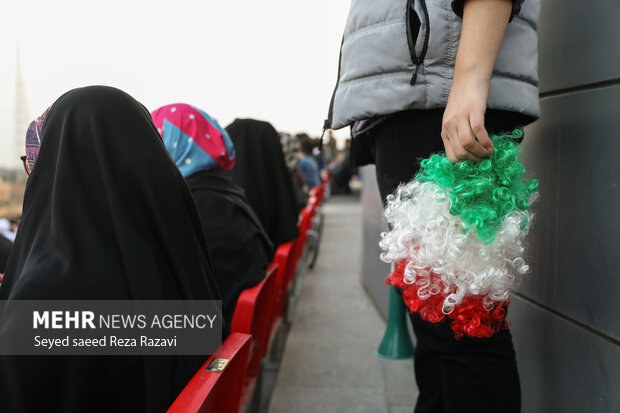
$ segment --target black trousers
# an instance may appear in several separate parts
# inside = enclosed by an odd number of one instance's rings
[[[511,334],[508,330],[501,331],[490,338],[482,339],[464,337],[456,341],[448,322],[433,324],[420,319],[416,314],[409,314],[418,341],[414,361],[416,381],[420,392],[414,413],[516,413],[520,412],[520,384]],[[382,200],[395,190],[399,183],[411,180],[417,171],[420,159],[444,149],[440,135],[443,110],[399,112],[369,131]],[[487,112],[487,129],[496,132],[511,129],[515,126],[509,116]]]

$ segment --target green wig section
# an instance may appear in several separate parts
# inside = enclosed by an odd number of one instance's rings
[[[415,179],[424,182],[432,182],[447,193],[452,202],[450,213],[461,218],[466,223],[465,232],[475,228],[482,243],[488,244],[492,242],[504,216],[513,211],[524,211],[530,208],[528,198],[538,190],[538,181],[534,179],[528,181],[524,180],[525,169],[518,158],[520,148],[517,142],[523,135],[523,129],[515,129],[514,132],[490,136],[495,149],[492,156],[477,163],[468,160],[453,164],[445,155],[435,154],[421,161],[421,168]],[[527,224],[526,220],[520,224],[523,229]]]

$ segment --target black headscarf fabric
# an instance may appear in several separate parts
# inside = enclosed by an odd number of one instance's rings
[[[60,97],[50,110],[43,126],[40,153],[26,187],[22,219],[0,290],[0,300],[87,300],[220,299],[213,275],[198,215],[190,192],[183,178],[165,148],[147,110],[129,95],[114,88],[97,86],[73,90]],[[66,412],[107,411],[160,412],[166,409],[205,360],[205,356],[34,356],[3,356],[0,361],[0,412]],[[0,336],[10,333],[11,312],[7,310],[0,324]]]
[[[266,122],[250,119],[237,119],[226,128],[235,146],[237,160],[231,172],[232,179],[243,188],[250,204],[258,216],[273,244],[277,246],[294,239],[298,236],[297,222],[298,218],[297,199],[291,178],[286,165],[279,136],[273,126]]]
[[[208,243],[214,269],[222,296],[222,308],[225,322],[230,326],[238,298],[242,291],[259,283],[265,276],[267,267],[273,258],[274,250],[258,218],[249,205],[242,189],[232,181],[227,171],[219,168],[194,173],[186,179],[195,201],[202,221],[202,228]]]

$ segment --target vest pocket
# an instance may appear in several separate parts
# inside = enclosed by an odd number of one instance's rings
[[[414,85],[417,79],[417,75],[420,67],[423,63],[425,56],[427,52],[430,32],[430,25],[428,12],[425,0],[419,0],[423,15],[425,26],[423,46],[420,55],[418,55],[415,48],[420,34],[420,30],[422,25],[420,17],[415,9],[415,0],[408,0],[407,3],[406,17],[407,41],[412,62],[415,66],[414,72],[411,79],[410,84]]]

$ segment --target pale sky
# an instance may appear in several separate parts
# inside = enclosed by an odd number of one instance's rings
[[[252,1],[248,0],[156,1],[21,0],[3,4],[1,25],[19,40],[30,117],[36,117],[61,94],[75,87],[96,84],[105,84],[123,89],[150,109],[174,102],[185,102],[203,109],[225,126],[236,117],[251,117],[269,121],[279,130],[294,132],[305,131],[312,135],[320,135],[337,74],[339,48],[350,0],[274,0]],[[338,136],[345,137],[349,131],[344,129]]]

